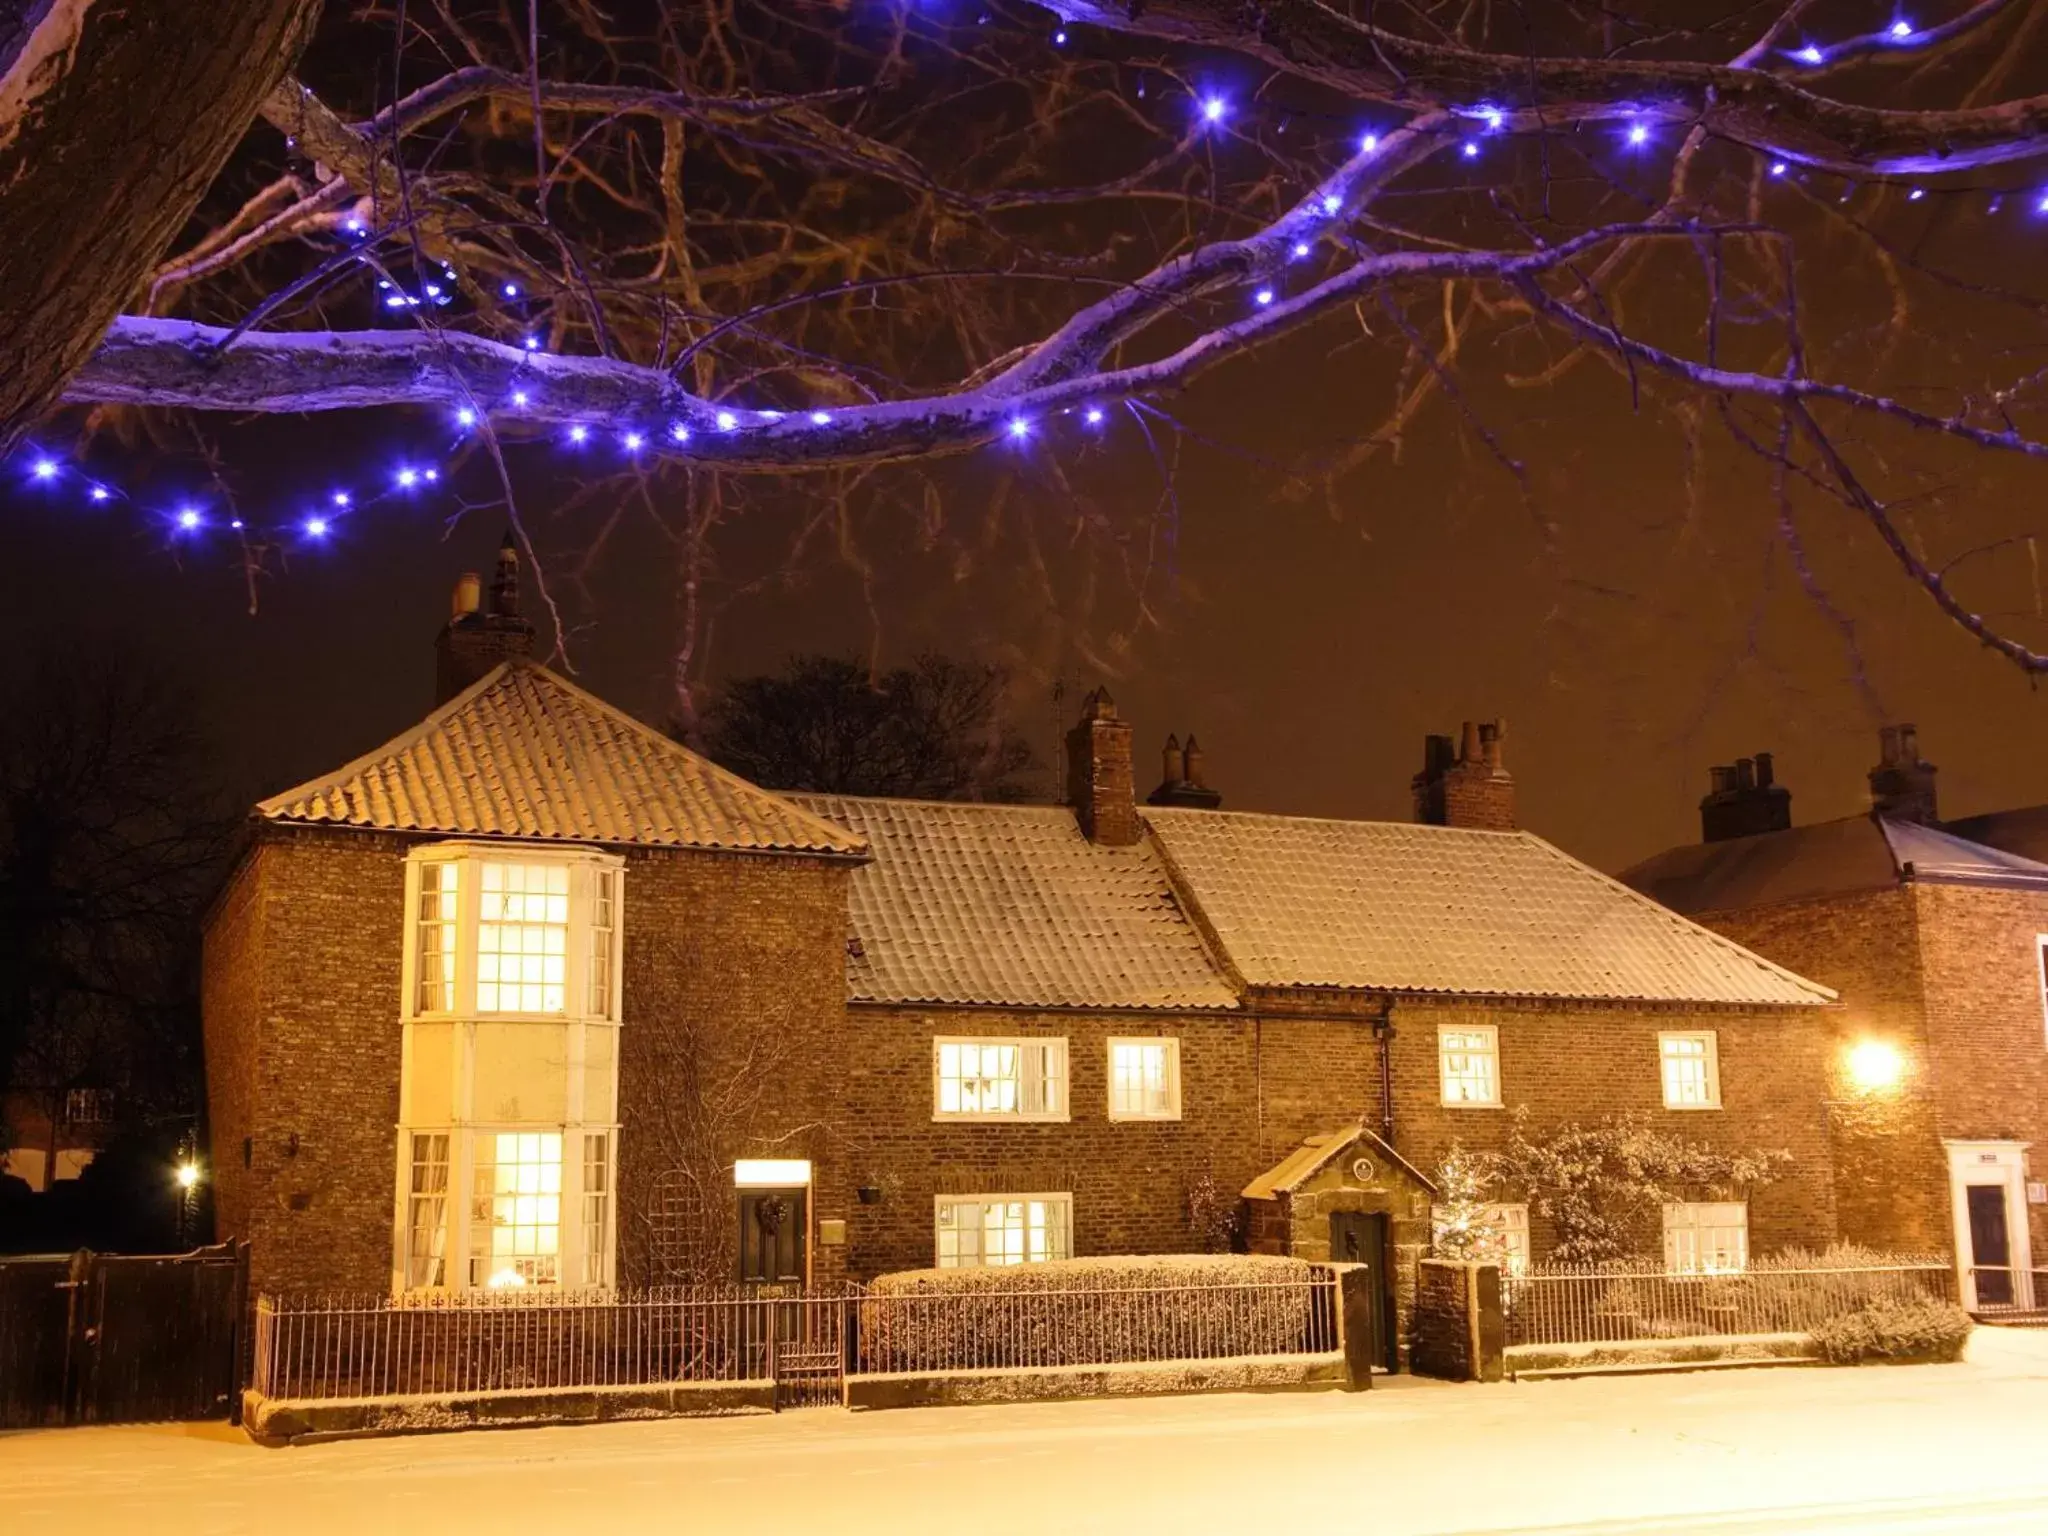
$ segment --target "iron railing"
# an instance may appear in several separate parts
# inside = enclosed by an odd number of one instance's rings
[[[1976,1313],[1989,1316],[2012,1312],[2024,1312],[2048,1309],[2048,1270],[1990,1266],[1972,1266],[1969,1271],[1971,1280],[1971,1308]]]
[[[1502,1294],[1509,1345],[1619,1342],[1690,1337],[1806,1332],[1824,1319],[1857,1310],[1879,1299],[1954,1301],[1955,1272],[1947,1262],[1929,1259],[1883,1266],[1797,1269],[1762,1266],[1739,1272],[1702,1274],[1672,1272],[1659,1264],[1541,1265],[1519,1275],[1503,1275]]]
[[[252,1385],[267,1398],[299,1401],[777,1380],[779,1363],[801,1358],[815,1372],[820,1356],[836,1349],[848,1372],[874,1373],[1156,1362],[1335,1352],[1339,1347],[1335,1271],[1318,1268],[1302,1274],[1225,1283],[1171,1283],[1124,1289],[1000,1289],[927,1293],[727,1287],[578,1293],[533,1291],[438,1294],[425,1297],[341,1296],[262,1297],[257,1305]]]
[[[1006,1288],[960,1292],[873,1291],[858,1303],[858,1367],[862,1372],[891,1373],[1149,1363],[1333,1352],[1338,1349],[1336,1272],[1319,1268],[1302,1273],[1219,1282],[1164,1283],[1138,1288]]]

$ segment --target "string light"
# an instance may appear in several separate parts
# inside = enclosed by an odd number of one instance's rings
[[[1889,30],[1888,35],[1895,40],[1903,41],[1913,37],[1915,29],[1909,21],[1902,19],[1894,21]]]
[[[110,499],[111,493],[105,486],[93,485],[88,492],[90,499],[96,502],[104,502]]]
[[[1769,168],[1769,173],[1773,178],[1782,177],[1787,174],[1788,166],[1784,161],[1775,161]]]
[[[336,507],[347,509],[351,504],[352,499],[349,492],[337,490],[333,493],[331,500]]]
[[[511,398],[515,407],[525,407],[529,401],[529,396],[524,390],[514,391]]]
[[[524,347],[529,351],[538,350],[540,343],[537,337],[532,335],[526,335],[523,340]]]
[[[1362,153],[1369,154],[1376,153],[1379,143],[1378,135],[1371,133],[1366,133],[1360,141],[1360,148]]]
[[[630,431],[623,435],[622,444],[628,452],[637,452],[644,446],[645,440],[643,435],[636,431]]]
[[[194,531],[201,527],[203,520],[201,515],[196,509],[188,507],[179,511],[176,519],[178,528],[184,531]]]
[[[1228,110],[1228,103],[1223,97],[1212,95],[1202,99],[1201,112],[1205,121],[1212,124],[1222,122]]]
[[[1648,127],[1640,123],[1634,123],[1628,128],[1627,139],[1628,143],[1633,146],[1640,146],[1648,142],[1650,136]]]
[[[326,519],[316,514],[307,518],[303,525],[304,532],[310,537],[316,539],[324,538],[329,531],[330,525]]]
[[[1292,254],[1296,259],[1305,258],[1311,253],[1311,246],[1306,240],[1296,242],[1292,249]]]
[[[230,525],[231,529],[238,531],[242,530],[245,526],[243,520],[239,518],[231,519]]]
[[[812,424],[821,426],[829,423],[831,418],[829,412],[822,410],[811,411],[809,418]]]
[[[688,442],[690,435],[689,427],[681,422],[673,423],[670,430],[670,436],[672,440],[678,443]]]
[[[36,479],[48,481],[54,479],[59,471],[56,461],[46,458],[36,460],[32,467],[32,472]]]
[[[1275,293],[1271,288],[1261,288],[1254,297],[1259,306],[1268,306],[1274,301]]]
[[[1822,50],[1817,46],[1809,44],[1796,51],[1794,57],[1803,62],[1812,65],[1818,65],[1824,62],[1825,56]]]
[[[732,411],[719,411],[715,418],[718,428],[722,431],[732,431],[738,426],[738,418]]]
[[[1325,195],[1322,201],[1323,210],[1326,214],[1335,215],[1342,206],[1342,199],[1337,195],[1333,193]]]
[[[1007,424],[1007,430],[1010,437],[1019,440],[1027,438],[1031,431],[1031,424],[1027,419],[1020,417],[1012,417]]]
[[[1908,201],[1920,201],[1925,195],[1924,189],[1915,187],[1908,194]]]
[[[412,488],[418,480],[417,472],[409,468],[401,468],[396,475],[396,483],[403,488]]]
[[[456,417],[458,424],[464,427],[472,427],[476,421],[476,415],[474,411],[466,406],[457,410]]]
[[[505,297],[510,298],[517,297],[520,291],[517,284],[508,282],[503,285],[502,293]]]
[[[586,442],[589,434],[587,427],[577,423],[569,429],[569,438],[571,442],[579,445]]]
[[[1468,140],[1464,143],[1462,150],[1464,157],[1468,159],[1476,158],[1479,154],[1479,147],[1476,141]]]
[[[1084,421],[1091,426],[1101,425],[1104,420],[1104,412],[1099,406],[1089,406],[1084,413]]]

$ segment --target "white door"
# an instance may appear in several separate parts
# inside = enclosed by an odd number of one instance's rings
[[[1970,1310],[2026,1309],[2034,1305],[2031,1247],[2025,1184],[2025,1142],[1949,1142],[1948,1147],[1959,1288],[1963,1305]]]

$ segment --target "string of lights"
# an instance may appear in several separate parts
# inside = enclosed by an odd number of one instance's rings
[[[29,491],[54,497],[77,497],[89,506],[128,506],[175,540],[194,541],[222,533],[311,547],[327,543],[343,530],[348,520],[381,506],[418,500],[444,487],[464,441],[503,417],[507,447],[554,441],[571,450],[591,449],[610,436],[627,463],[657,447],[647,429],[616,431],[572,421],[557,439],[516,420],[539,382],[510,390],[501,407],[464,406],[453,413],[454,439],[438,452],[394,463],[383,481],[366,483],[358,477],[300,501],[297,512],[262,522],[216,510],[204,496],[164,499],[127,486],[47,447],[29,447],[6,468],[21,470]],[[1949,36],[1950,24],[1921,29],[1909,17],[1897,16],[1880,31],[1832,44],[1805,39],[1779,54],[1796,73],[1826,67],[1863,52],[1921,47]],[[376,278],[379,307],[407,324],[416,310],[450,310],[464,294],[461,276],[445,264],[430,276]],[[1517,136],[1523,127],[1505,107],[1482,102],[1450,114],[1472,128],[1455,142],[1457,156],[1468,163],[1483,158],[1487,138]],[[1193,91],[1190,104],[1198,131],[1232,132],[1239,109],[1226,90]],[[1858,178],[1805,169],[1779,157],[1763,160],[1764,175],[1773,180],[1840,179],[1845,202],[1860,185],[1900,185],[1899,178],[1880,175]],[[1648,151],[1658,143],[1658,127],[1676,123],[1646,106],[1617,115],[1621,148]],[[791,412],[718,406],[708,421],[720,434],[774,426],[791,419]],[[1246,277],[1251,303],[1265,311],[1286,297],[1280,273],[1256,268]],[[1335,190],[1312,196],[1274,226],[1282,229],[1316,213],[1333,220],[1343,213],[1346,199]],[[503,315],[522,328],[533,324],[529,298],[514,281],[491,285]],[[358,211],[341,221],[341,236],[367,251],[382,234]],[[1040,435],[1041,423],[1022,413],[1006,418],[1000,438],[1020,445]],[[1297,263],[1314,256],[1318,244],[1312,230],[1287,241],[1283,253]],[[1391,125],[1358,136],[1353,164],[1374,157]],[[1103,404],[1060,409],[1089,428],[1101,428],[1108,418]],[[1987,213],[1997,214],[2012,193],[1965,189],[1950,196],[1987,196]],[[549,350],[535,329],[519,329],[517,345],[529,353]],[[677,420],[667,429],[668,442],[680,446],[692,441],[691,423]],[[816,408],[796,418],[818,428],[834,424],[834,412]],[[2048,215],[2048,188],[2026,194],[2026,202],[2036,214]],[[1053,47],[1066,49],[1074,39],[1064,23],[1049,35]],[[1917,204],[1929,195],[1927,186],[1906,184],[1906,199]]]

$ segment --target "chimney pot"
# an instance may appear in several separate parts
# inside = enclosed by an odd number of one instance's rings
[[[1130,725],[1118,718],[1116,708],[1106,689],[1097,688],[1085,698],[1080,719],[1067,736],[1068,794],[1083,834],[1092,842],[1108,846],[1129,846],[1139,841],[1143,831],[1136,812]]]
[[[481,601],[481,578],[478,572],[464,572],[458,577],[453,591],[451,618],[458,619],[478,611]]]
[[[1769,752],[1758,752],[1754,758],[1756,782],[1758,787],[1767,788],[1774,784],[1774,770],[1773,755]]]
[[[1755,766],[1752,758],[1738,758],[1735,764],[1735,789],[1742,791],[1752,790],[1756,787]]]
[[[1186,742],[1183,757],[1185,780],[1197,789],[1207,789],[1205,769],[1205,755],[1200,748],[1194,735],[1190,734]]]
[[[1411,781],[1416,819],[1419,823],[1511,832],[1517,825],[1513,779],[1503,766],[1502,751],[1505,723],[1496,721],[1463,723],[1459,748],[1454,757],[1449,736],[1426,736],[1424,769]]]
[[[1789,829],[1791,791],[1775,782],[1774,763],[1770,752],[1762,752],[1731,764],[1710,767],[1710,791],[1699,803],[1703,841],[1708,843]]]
[[[1880,762],[1868,775],[1873,813],[1892,820],[1934,825],[1939,823],[1935,765],[1920,759],[1915,725],[1883,726],[1880,731]]]
[[[1162,754],[1162,785],[1178,784],[1187,777],[1186,764],[1182,749],[1176,735],[1169,733]]]
[[[518,554],[509,533],[500,548],[487,606],[480,602],[481,581],[477,573],[465,573],[457,580],[451,602],[451,616],[436,639],[436,703],[444,703],[471,686],[504,661],[530,655],[535,635],[533,624],[520,615],[518,597]]]

